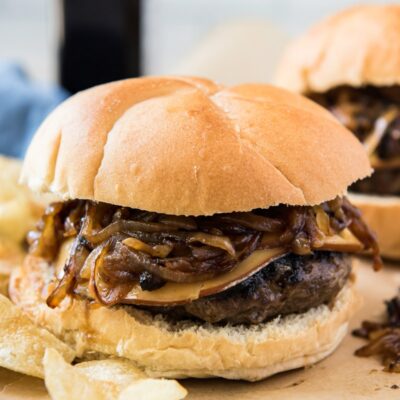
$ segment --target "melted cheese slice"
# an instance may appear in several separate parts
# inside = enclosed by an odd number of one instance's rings
[[[230,271],[208,280],[202,282],[190,283],[178,283],[168,282],[162,288],[152,291],[143,291],[138,283],[123,301],[123,303],[148,304],[154,305],[177,304],[193,300],[225,290],[239,283],[263,268],[269,263],[287,253],[284,248],[275,248],[273,249],[257,250]]]
[[[136,304],[158,306],[173,305],[185,303],[195,300],[201,297],[212,295],[233,287],[259,271],[270,263],[288,253],[288,250],[282,247],[269,249],[257,250],[238,264],[235,268],[228,272],[202,282],[188,283],[179,283],[167,282],[162,288],[152,291],[146,291],[142,290],[139,284],[135,285],[122,302],[126,304]],[[361,251],[365,248],[347,228],[338,235],[326,237],[324,244],[316,251],[326,251],[357,252]],[[61,272],[72,244],[72,240],[68,240],[63,243],[56,262],[56,270]]]
[[[344,229],[339,235],[335,235],[327,237],[325,239],[323,246],[316,250],[331,251],[346,252],[353,253],[360,252],[364,250],[364,246],[348,229]]]

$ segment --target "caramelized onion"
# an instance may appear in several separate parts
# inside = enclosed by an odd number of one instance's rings
[[[103,282],[100,278],[100,268],[104,262],[104,258],[109,250],[110,243],[107,242],[93,250],[91,254],[90,260],[88,260],[88,267],[90,270],[90,275],[88,287],[89,296],[90,295],[100,303],[108,305],[112,303],[111,294],[112,296],[112,291],[107,292],[107,296],[102,296],[103,292],[99,294],[99,289]]]
[[[59,228],[60,221],[58,221],[58,215],[61,211],[64,203],[58,202],[54,203],[47,207],[45,213],[39,222],[38,226],[40,233],[38,235],[36,231],[29,232],[27,239],[28,243],[30,246],[30,253],[37,256],[40,256],[49,260],[53,260],[57,253],[60,243],[60,226]]]
[[[139,274],[146,271],[167,281],[182,283],[188,283],[200,281],[211,278],[219,272],[218,266],[214,265],[215,268],[208,268],[208,270],[204,270],[204,268],[197,268],[192,265],[193,260],[181,257],[176,259],[171,258],[163,260],[162,264],[158,263],[148,255],[139,251],[133,250],[121,244],[117,244],[114,251],[115,258],[122,257],[127,269],[131,273]]]
[[[319,229],[315,216],[312,210],[309,210],[306,215],[305,224],[305,231],[308,235],[309,243],[310,248],[317,249],[323,246],[325,238],[325,234]]]
[[[205,260],[219,256],[223,253],[223,250],[221,249],[209,246],[203,246],[199,247],[195,247],[191,248],[191,251],[194,258],[200,260]]]
[[[56,287],[48,297],[46,300],[47,305],[52,308],[57,307],[71,291],[71,288],[73,288],[74,282],[74,277],[72,273],[66,273],[61,279],[58,283]]]
[[[236,253],[232,243],[227,236],[222,236],[212,235],[205,233],[195,233],[188,236],[188,243],[199,242],[205,244],[209,246],[218,248],[222,249],[226,251],[233,257],[235,257]]]
[[[64,224],[64,228],[63,237],[67,238],[76,236],[78,234],[80,221],[84,213],[85,204],[83,201],[79,201],[79,202],[75,208],[72,208],[72,210],[68,215],[65,220]]]
[[[108,285],[102,280],[96,279],[95,284],[96,296],[95,298],[97,302],[105,306],[109,307],[119,303],[123,299],[124,299],[133,287],[133,283],[124,281],[116,285]]]
[[[366,249],[371,249],[373,256],[373,267],[376,271],[380,270],[383,266],[383,262],[380,256],[379,246],[377,241],[376,236],[369,228],[361,218],[361,212],[350,203],[347,198],[343,198],[343,209],[347,217],[350,221],[349,228],[355,237],[364,245]]]
[[[145,243],[138,239],[134,238],[128,238],[124,240],[123,239],[122,243],[132,249],[138,251],[142,251],[154,257],[159,257],[164,258],[168,256],[172,249],[172,246],[166,245],[156,245],[152,246]]]
[[[79,237],[77,237],[74,242],[71,249],[68,259],[64,268],[64,274],[58,284],[56,288],[50,295],[47,300],[47,305],[52,308],[57,307],[60,303],[68,294],[72,293],[75,282],[78,275],[87,258],[88,254],[87,250],[80,241]]]
[[[339,232],[349,226],[350,221],[343,209],[343,198],[337,198],[327,202],[324,207],[325,211],[329,214],[330,218],[330,225],[333,231]]]
[[[281,234],[277,233],[264,233],[262,236],[261,243],[261,247],[264,248],[272,248],[277,247],[282,244],[282,239]]]
[[[123,279],[123,281],[116,284],[112,280],[104,267],[105,262],[105,258],[110,249],[112,243],[111,239],[94,250],[93,256],[90,261],[90,278],[88,286],[88,294],[97,301],[97,302],[106,306],[111,306],[116,304],[128,294],[133,285],[133,281],[128,279]],[[124,272],[122,278],[126,278],[126,274]]]
[[[288,217],[286,230],[284,232],[280,237],[280,241],[290,247],[295,254],[304,255],[311,253],[311,247],[310,240],[305,234],[305,229],[307,213],[307,209],[298,207],[293,207],[288,210]]]
[[[362,357],[368,357],[374,355],[381,355],[383,363],[385,367],[385,371],[392,372],[396,372],[400,373],[400,295],[386,302],[387,314],[387,322],[380,323],[365,321],[362,323],[362,327],[353,331],[353,335],[369,340],[368,344],[362,347],[355,352],[356,355]]]
[[[100,226],[99,219],[100,209],[97,208],[95,203],[89,202],[87,202],[85,208],[85,217],[84,215],[83,221],[80,232],[83,237],[90,235],[96,230],[101,229],[101,224]]]
[[[326,212],[325,212],[321,206],[314,206],[313,208],[315,212],[317,225],[321,232],[322,232],[326,235],[330,235],[332,232],[330,225],[330,219]]]
[[[86,280],[90,280],[91,277],[94,269],[95,269],[95,265],[96,261],[99,257],[99,256],[104,250],[106,242],[104,244],[97,247],[92,251],[90,253],[86,259],[79,273],[80,280],[81,279]]]
[[[178,229],[191,230],[195,230],[197,229],[197,225],[196,221],[193,217],[183,216],[166,215],[162,215],[159,219],[159,222],[174,228]]]
[[[247,228],[262,232],[277,232],[283,229],[284,225],[282,220],[267,217],[259,215],[249,212],[237,212],[230,214],[225,214],[218,217],[218,219],[222,221],[241,225]]]
[[[86,240],[92,244],[97,244],[102,242],[108,239],[112,236],[118,233],[123,232],[137,231],[142,232],[148,233],[155,232],[164,232],[173,231],[177,229],[173,227],[158,223],[137,221],[125,220],[119,220],[112,223],[98,232],[91,234],[85,234],[84,237]]]
[[[311,254],[311,247],[310,242],[308,238],[302,237],[297,236],[293,241],[292,244],[292,250],[295,254],[302,255],[306,255]]]

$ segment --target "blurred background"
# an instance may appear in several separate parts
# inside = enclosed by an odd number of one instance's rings
[[[91,86],[113,80],[152,74],[186,74],[203,75],[226,84],[254,81],[268,82],[272,80],[277,61],[290,38],[302,32],[318,20],[343,8],[361,2],[348,0],[175,0],[0,0],[0,153],[22,158],[33,133],[46,115],[58,104],[72,94]],[[375,0],[362,3],[385,3],[394,1]]]

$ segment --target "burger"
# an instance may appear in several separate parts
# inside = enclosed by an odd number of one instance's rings
[[[149,77],[113,82],[74,95],[51,114],[38,130],[27,152],[21,179],[34,190],[56,194],[60,200],[49,205],[34,231],[27,235],[30,249],[22,267],[13,274],[10,285],[11,298],[38,324],[46,328],[75,348],[80,358],[89,359],[116,356],[131,360],[152,377],[221,377],[235,379],[258,380],[278,372],[311,364],[327,356],[336,348],[346,333],[348,322],[358,303],[351,266],[351,254],[368,249],[374,252],[376,269],[381,265],[375,237],[361,219],[360,213],[345,196],[347,186],[371,173],[367,156],[360,142],[327,111],[303,97],[268,85],[248,84],[226,88],[205,79],[177,77]]]
[[[400,44],[398,40],[400,33],[400,5],[363,5],[348,9],[321,22],[293,42],[288,48],[278,69],[276,83],[281,86],[307,96],[327,109],[344,125],[353,132],[366,148],[371,164],[375,171],[371,177],[355,183],[351,186],[352,200],[362,211],[367,222],[378,234],[382,254],[388,258],[400,259],[400,224],[396,223],[400,218]]]

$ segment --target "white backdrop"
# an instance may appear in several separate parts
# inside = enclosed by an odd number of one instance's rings
[[[58,0],[0,0],[0,58],[15,61],[23,65],[32,77],[42,81],[55,81],[57,68],[57,46],[60,28],[60,19],[58,13]]]
[[[145,36],[144,57],[145,72],[149,74],[175,73],[202,74],[227,83],[233,83],[247,80],[270,81],[278,58],[289,38],[303,31],[312,24],[324,17],[348,6],[361,3],[394,3],[395,1],[377,0],[373,1],[337,0],[145,0],[144,38]]]

